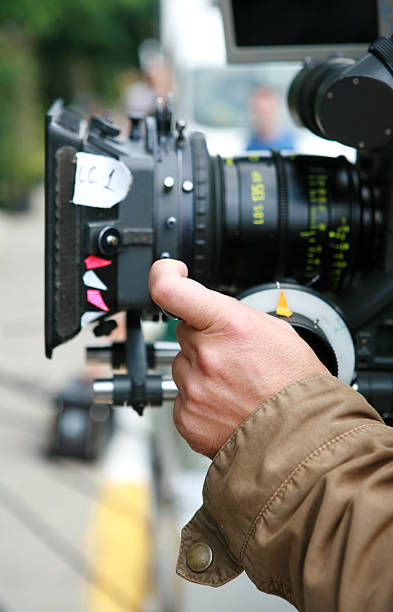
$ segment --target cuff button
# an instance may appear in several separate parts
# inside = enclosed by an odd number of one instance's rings
[[[209,568],[212,562],[213,558],[213,554],[211,549],[209,545],[205,543],[201,542],[197,542],[191,546],[186,555],[186,562],[189,569],[194,572],[199,573],[204,571]]]

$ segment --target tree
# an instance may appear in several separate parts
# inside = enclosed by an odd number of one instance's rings
[[[101,99],[107,104],[115,101],[119,74],[126,69],[137,66],[137,47],[144,38],[158,36],[158,0],[54,0],[0,0],[0,89],[7,92],[0,104],[0,206],[9,204],[10,199],[15,199],[20,190],[26,190],[42,171],[42,156],[36,152],[43,149],[41,124],[44,112],[55,98],[61,97],[70,103],[79,94]]]

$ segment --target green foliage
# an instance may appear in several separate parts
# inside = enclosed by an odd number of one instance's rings
[[[74,32],[77,46],[83,42],[77,39],[83,32],[89,37],[97,24],[104,26],[109,21],[116,20],[116,11],[121,10],[126,14],[134,18],[134,22],[140,22],[150,18],[157,19],[158,3],[153,0],[114,0],[110,2],[103,0],[0,0],[0,23],[4,25],[11,24],[16,24],[23,28],[28,33],[38,39],[46,36],[51,32],[57,32],[63,26],[67,27],[71,25],[76,26]],[[91,21],[85,23],[72,23],[75,17],[83,17]]]
[[[157,36],[158,12],[158,0],[11,0],[0,0],[0,25],[6,28],[17,25],[34,41],[42,69],[42,83],[44,99],[47,104],[55,97],[63,97],[70,100],[78,90],[86,88],[85,78],[88,87],[101,96],[107,97],[114,94],[116,76],[120,69],[137,65],[137,47],[144,38]]]
[[[0,206],[18,198],[42,172],[42,153],[43,109],[48,107],[55,98],[62,97],[67,102],[82,98],[100,100],[105,104],[112,104],[118,94],[119,73],[137,66],[137,48],[144,38],[158,36],[158,0],[0,0],[0,88],[3,93],[0,99]]]
[[[39,124],[40,115],[37,97],[37,67],[33,54],[33,50],[22,34],[16,30],[7,32],[0,32],[0,86],[3,93],[0,97],[0,207],[13,208],[22,206],[26,191],[32,186],[41,173],[43,154],[43,141]]]

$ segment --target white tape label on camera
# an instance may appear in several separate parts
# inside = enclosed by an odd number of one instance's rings
[[[99,208],[110,208],[124,200],[130,189],[132,182],[132,175],[130,171],[124,163],[110,157],[100,155],[96,155],[82,152],[76,153],[76,170],[74,192],[72,201],[74,204]]]

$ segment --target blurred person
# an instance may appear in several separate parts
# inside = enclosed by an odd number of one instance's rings
[[[309,346],[287,322],[247,306],[230,297],[210,290],[189,278],[186,264],[173,260],[159,260],[152,265],[149,281],[152,298],[158,305],[182,319],[176,328],[181,350],[173,361],[173,376],[179,392],[174,406],[174,424],[192,449],[213,459],[203,489],[203,505],[183,530],[177,572],[190,581],[217,587],[231,580],[244,570],[260,591],[283,597],[303,612],[390,612],[393,608],[393,584],[391,562],[393,542],[393,432],[361,395],[329,373]]]
[[[157,97],[165,98],[172,89],[172,77],[170,65],[168,60],[162,51],[159,42],[153,39],[145,39],[138,48],[138,56],[141,73],[142,78],[127,89],[125,95],[125,103],[126,109],[129,114],[135,112],[148,115],[154,112]]]
[[[252,90],[248,103],[249,114],[252,132],[245,150],[253,150],[276,149],[293,150],[295,143],[293,135],[289,130],[284,130],[280,124],[280,114],[282,103],[281,96],[274,89],[264,86]]]

